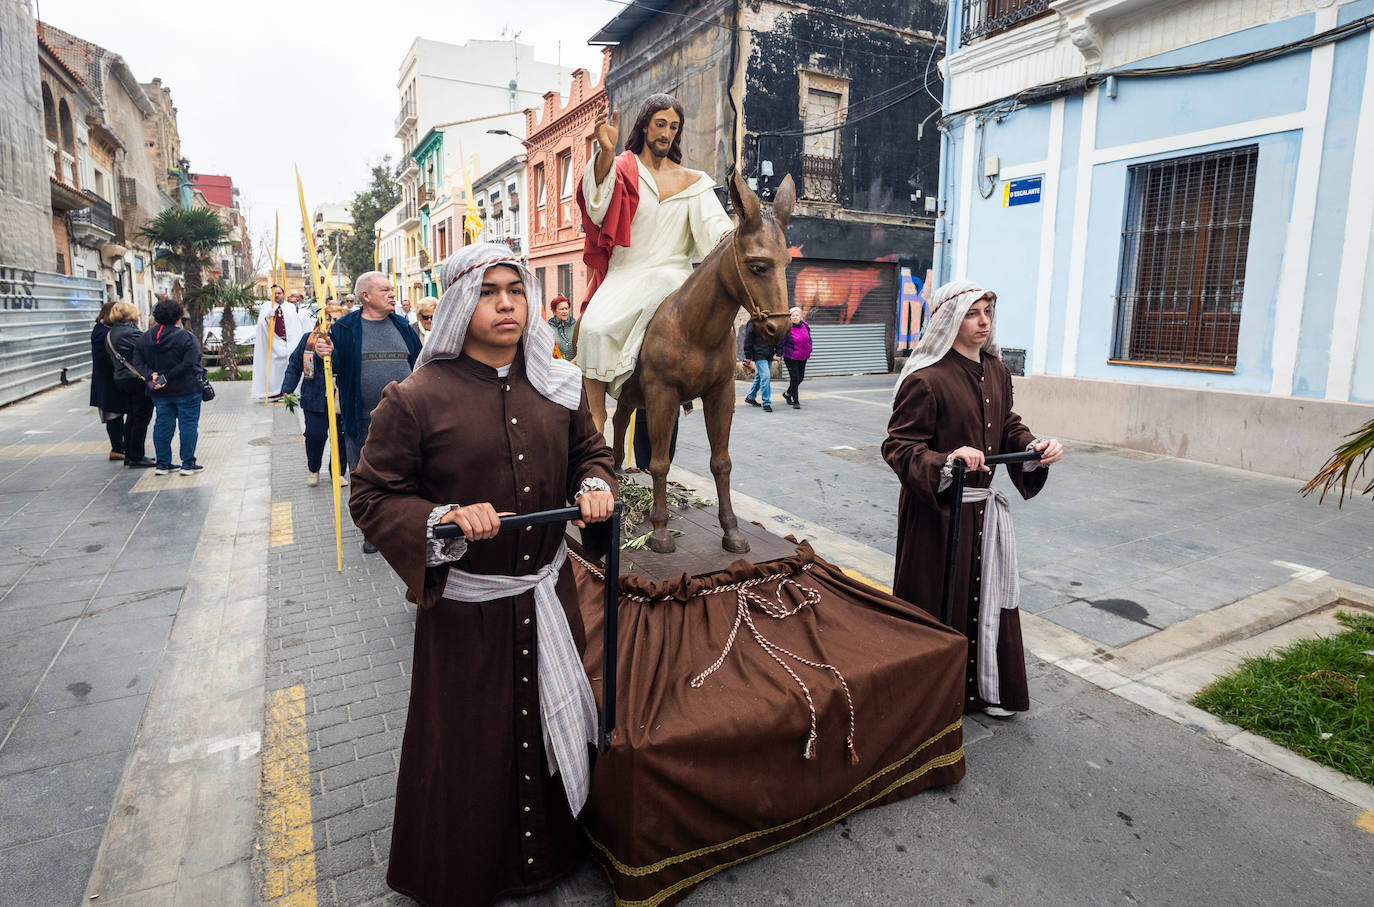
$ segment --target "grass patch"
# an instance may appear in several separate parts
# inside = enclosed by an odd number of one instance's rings
[[[1374,785],[1374,654],[1374,614],[1339,612],[1336,618],[1349,629],[1330,637],[1302,640],[1265,655],[1245,660],[1236,671],[1217,680],[1194,696],[1191,703],[1253,733],[1259,734],[1304,756]]]
[[[226,380],[223,368],[207,372],[207,376],[211,382],[218,382]],[[252,371],[239,368],[236,380],[241,381],[248,381],[252,379]]]

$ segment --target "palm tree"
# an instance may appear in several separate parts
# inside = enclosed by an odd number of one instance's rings
[[[167,247],[183,269],[185,280],[185,293],[192,332],[199,342],[202,338],[206,299],[202,299],[202,266],[204,257],[229,239],[230,231],[215,212],[206,208],[181,209],[169,208],[160,212],[138,231],[139,236],[161,246]]]
[[[259,301],[254,293],[254,283],[240,285],[218,279],[202,287],[195,302],[202,311],[211,311],[217,306],[222,307],[220,322],[220,363],[226,381],[235,381],[238,376],[238,353],[236,339],[236,320],[233,313],[237,307],[253,312]]]
[[[1331,457],[1320,470],[1301,490],[1304,496],[1321,487],[1321,501],[1334,485],[1341,486],[1338,507],[1342,505],[1348,484],[1352,481],[1359,482],[1370,457],[1374,452],[1374,419],[1346,436],[1348,440],[1339,445]],[[1356,488],[1356,494],[1374,494],[1374,478],[1362,489]]]

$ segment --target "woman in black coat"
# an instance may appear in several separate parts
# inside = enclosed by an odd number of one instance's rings
[[[155,324],[142,334],[134,347],[133,366],[149,381],[146,385],[156,411],[153,436],[157,475],[164,475],[176,470],[172,461],[171,444],[174,433],[180,433],[181,475],[194,475],[204,468],[195,459],[202,399],[199,380],[201,373],[201,349],[197,338],[179,326],[184,311],[180,303],[164,298],[155,305],[153,313]]]
[[[109,331],[108,317],[115,301],[107,301],[102,307],[96,319],[90,336],[92,367],[90,405],[96,409],[109,437],[111,448],[108,459],[114,461],[122,461],[125,455],[124,440],[124,401],[114,381],[112,360],[107,349],[105,338]]]
[[[121,302],[115,305],[108,317],[110,323],[106,346],[111,356],[114,373],[114,383],[121,396],[125,413],[123,446],[125,466],[132,469],[153,467],[156,461],[146,456],[146,437],[154,406],[147,393],[145,377],[133,371],[134,350],[141,333],[138,327],[139,312],[132,303]]]

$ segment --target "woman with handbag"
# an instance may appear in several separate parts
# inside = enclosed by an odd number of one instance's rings
[[[153,438],[157,475],[165,475],[172,471],[171,441],[174,433],[180,431],[181,475],[192,475],[204,468],[195,459],[202,394],[201,348],[195,337],[179,326],[184,311],[181,303],[165,298],[158,301],[152,312],[156,326],[143,333],[135,344],[133,362],[135,370],[147,378],[148,393],[156,410]]]
[[[112,360],[107,348],[106,339],[110,329],[109,315],[116,303],[112,300],[104,303],[97,316],[90,335],[92,366],[90,398],[90,405],[95,408],[109,438],[111,447],[108,460],[121,461],[125,458],[124,437],[124,418],[123,399],[114,382]]]
[[[139,317],[137,307],[128,302],[118,302],[109,313],[110,328],[105,338],[106,349],[112,359],[114,385],[122,400],[122,406],[126,415],[123,424],[123,445],[125,466],[132,469],[153,467],[156,461],[145,456],[147,429],[153,413],[153,404],[147,394],[144,377],[134,370],[132,362],[135,346],[141,335],[137,323]]]

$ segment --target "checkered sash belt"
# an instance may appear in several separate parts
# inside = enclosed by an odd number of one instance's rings
[[[474,574],[450,567],[444,597],[458,601],[478,602],[510,597],[533,591],[536,616],[538,681],[545,750],[550,773],[561,772],[564,789],[573,814],[579,814],[589,793],[590,757],[587,745],[596,743],[597,716],[595,700],[555,587],[558,574],[569,553],[564,543],[549,564],[533,574],[516,576]]]
[[[963,504],[986,502],[982,544],[981,594],[978,615],[979,622],[977,668],[979,697],[989,704],[1000,705],[1000,682],[997,653],[1000,630],[1000,611],[1019,608],[1018,565],[1014,533],[1008,501],[1003,493],[993,488],[964,488]]]

